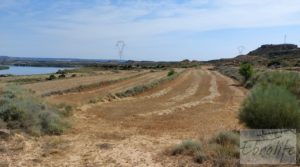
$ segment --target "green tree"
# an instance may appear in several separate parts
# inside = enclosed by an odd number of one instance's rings
[[[240,66],[239,72],[244,78],[244,80],[245,82],[249,80],[253,74],[254,73],[253,68],[253,66],[249,63],[242,63]]]

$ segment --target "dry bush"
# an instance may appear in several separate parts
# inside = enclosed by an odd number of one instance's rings
[[[234,132],[223,132],[225,131],[221,132],[215,137],[210,141],[210,149],[214,152],[212,158],[214,165],[214,166],[223,167],[239,166],[239,141],[239,134],[238,134]]]
[[[67,124],[63,121],[58,113],[57,109],[50,106],[43,102],[40,97],[34,95],[34,93],[28,90],[23,89],[17,86],[8,86],[1,95],[0,100],[1,107],[0,108],[0,119],[7,123],[7,128],[12,129],[22,129],[27,132],[31,134],[37,135],[46,134],[59,134],[63,133],[64,129],[65,129]]]
[[[206,160],[206,156],[203,151],[202,145],[200,141],[192,140],[185,140],[180,144],[175,146],[171,151],[171,155],[175,156],[176,155],[184,155],[193,156],[194,160],[198,163],[202,163]]]

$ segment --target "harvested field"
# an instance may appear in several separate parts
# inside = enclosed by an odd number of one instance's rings
[[[58,80],[48,81],[41,82],[32,84],[24,85],[24,87],[32,90],[36,92],[41,95],[46,94],[48,94],[52,92],[62,91],[82,86],[87,85],[93,84],[105,81],[114,80],[121,79],[119,78],[124,78],[136,75],[139,73],[143,73],[147,71],[142,72],[132,71],[124,71],[117,73],[109,72],[102,74],[97,74],[94,76],[87,76],[72,78]]]
[[[202,166],[191,162],[185,162],[184,160],[168,156],[163,152],[170,146],[180,143],[183,139],[194,138],[208,139],[221,130],[237,130],[244,127],[238,123],[237,112],[246,92],[243,88],[237,87],[235,81],[214,71],[204,69],[188,69],[184,71],[175,79],[161,84],[145,92],[129,98],[113,99],[109,101],[99,101],[92,104],[88,102],[91,98],[104,97],[122,91],[166,77],[168,71],[151,72],[106,86],[80,92],[46,97],[50,103],[66,103],[77,107],[72,118],[73,125],[71,129],[61,136],[27,137],[20,135],[13,135],[10,141],[3,143],[10,148],[7,152],[0,154],[0,158],[3,162],[12,166],[129,166],[178,166],[182,165],[195,166]],[[121,76],[137,74],[135,73],[127,73]],[[41,89],[36,92],[45,92]]]
[[[61,95],[55,95],[48,98],[50,102],[60,103],[62,102],[68,104],[75,105],[88,103],[92,100],[107,96],[107,95],[117,93],[126,90],[135,86],[150,83],[151,81],[165,77],[168,73],[165,71],[161,71],[157,72],[145,73],[145,75],[143,75],[120,81],[115,84],[113,84],[106,86],[81,92],[77,93],[72,93]]]

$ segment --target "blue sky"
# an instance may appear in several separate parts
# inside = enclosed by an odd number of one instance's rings
[[[124,55],[124,59],[145,60],[181,60],[185,59],[196,60],[206,60],[233,57],[238,54],[237,47],[241,45],[245,46],[245,53],[263,44],[274,44],[283,43],[285,33],[288,43],[300,44],[300,0],[262,0],[258,1],[250,0],[128,0],[19,0],[0,0],[0,55],[27,57],[60,57],[110,59],[118,59],[118,53],[115,45],[117,40],[124,40],[126,44]]]

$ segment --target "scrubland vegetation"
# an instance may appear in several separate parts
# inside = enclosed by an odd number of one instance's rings
[[[195,163],[202,163],[206,161],[210,161],[213,162],[214,166],[236,166],[239,161],[239,133],[229,131],[229,132],[222,131],[215,136],[211,139],[207,141],[205,140],[186,140],[170,149],[169,152],[172,156],[177,156],[179,155],[187,157],[193,157]]]
[[[243,80],[243,76],[239,73],[239,69],[237,67],[227,66],[218,66],[213,69],[216,70],[222,74],[238,81],[242,83],[244,79]]]
[[[0,98],[0,120],[5,123],[1,126],[6,126],[6,128],[16,130],[22,130],[30,134],[35,135],[49,134],[53,135],[57,135],[62,134],[65,129],[68,125],[67,124],[62,117],[63,117],[60,113],[58,108],[52,107],[43,102],[40,97],[34,95],[34,93],[28,90],[23,89],[17,86],[7,86],[3,91]]]
[[[247,87],[252,88],[250,94],[246,99],[241,109],[240,116],[240,120],[250,127],[253,128],[270,128],[268,129],[277,128],[285,128],[300,129],[300,109],[299,104],[300,86],[299,88],[300,80],[300,74],[295,72],[271,71],[267,72],[260,72],[256,74],[251,78],[249,80],[246,85]]]
[[[252,128],[261,129],[296,129],[298,132],[300,129],[300,108],[299,104],[300,92],[300,74],[296,72],[278,71],[262,71],[255,74],[248,80],[245,86],[248,88],[251,88],[250,93],[244,102],[241,108],[239,117],[241,122],[245,123],[248,127]],[[299,133],[297,139],[297,164],[300,164],[300,144]]]
[[[296,129],[300,129],[300,109],[298,101],[295,95],[294,95],[282,86],[273,85],[272,83],[268,85],[258,85],[252,90],[250,94],[245,101],[240,113],[240,120],[246,123],[246,125],[252,128],[263,129],[276,129],[285,128]]]

